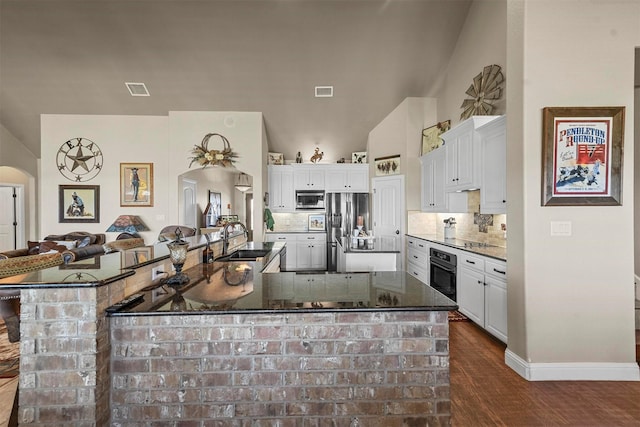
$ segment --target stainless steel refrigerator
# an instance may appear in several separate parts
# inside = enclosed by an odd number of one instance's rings
[[[363,227],[368,233],[372,225],[370,221],[369,193],[327,193],[325,199],[327,222],[327,259],[328,271],[336,271],[337,263],[337,240],[345,236],[350,236],[357,225],[358,218],[362,216]],[[344,244],[349,244],[348,239]]]

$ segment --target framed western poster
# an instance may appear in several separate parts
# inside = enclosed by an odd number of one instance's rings
[[[542,198],[542,206],[592,205],[596,206],[621,205],[622,183],[622,161],[624,130],[624,107],[548,107],[543,109]]]
[[[99,223],[100,194],[98,185],[59,185],[59,223]]]
[[[153,207],[153,163],[120,163],[120,206],[130,206]]]

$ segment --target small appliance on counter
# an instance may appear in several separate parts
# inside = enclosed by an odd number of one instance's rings
[[[447,239],[454,239],[456,236],[456,231],[455,224],[456,226],[456,221],[454,217],[451,217],[444,220],[444,238]]]

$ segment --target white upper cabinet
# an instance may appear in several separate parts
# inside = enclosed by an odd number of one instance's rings
[[[426,212],[444,213],[453,212],[467,212],[467,195],[464,193],[447,193],[445,190],[445,151],[442,149],[437,149],[424,155],[420,158],[421,164],[421,211]]]
[[[446,142],[444,143],[446,171],[445,169],[445,191],[450,192],[478,189],[481,185],[480,169],[481,169],[480,157],[481,147],[481,137],[477,132],[477,128],[495,119],[500,116],[473,116],[441,135],[441,138]]]
[[[268,166],[269,198],[269,207],[271,211],[278,212],[291,212],[295,211],[295,195],[293,181],[293,169],[288,165],[281,165],[277,166]]]
[[[292,165],[294,173],[294,190],[325,190],[325,169],[322,165],[304,166]]]
[[[480,212],[487,214],[502,214],[506,212],[506,116],[502,116],[477,129],[482,138],[481,163],[481,188],[480,195],[481,199]]]
[[[325,169],[325,192],[369,192],[369,164],[336,164],[334,165],[328,165]]]

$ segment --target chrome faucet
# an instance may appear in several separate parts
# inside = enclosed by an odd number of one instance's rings
[[[222,230],[221,237],[223,241],[223,247],[222,254],[227,254],[229,241],[229,228],[235,228],[238,224],[243,229],[243,233],[248,240],[248,231],[245,225],[238,221],[229,222],[225,224]]]

